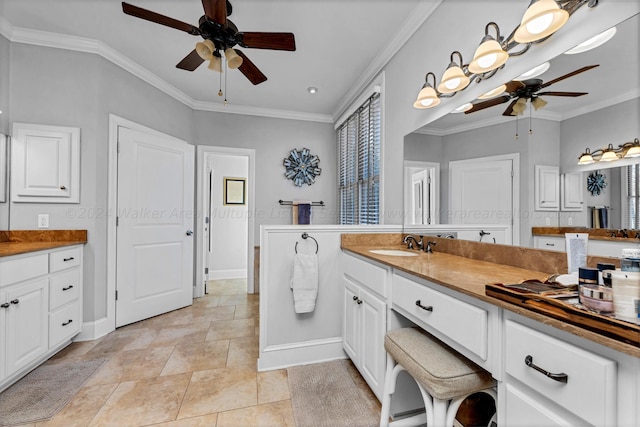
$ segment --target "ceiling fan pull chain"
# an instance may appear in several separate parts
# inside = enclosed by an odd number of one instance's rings
[[[228,103],[226,95],[227,93],[227,70],[227,62],[229,61],[223,61],[225,62],[225,66],[224,87],[225,88],[224,91],[225,97],[224,101],[224,105],[225,107]],[[226,55],[225,58],[226,60]]]
[[[529,133],[531,136],[532,132],[532,108],[533,108],[530,104],[529,109],[529,128],[530,126]]]
[[[517,140],[519,139],[518,128],[518,122],[519,118],[517,114],[516,117],[516,128],[515,139]]]
[[[219,97],[223,96],[222,85],[222,68],[221,71],[219,74],[219,88],[218,95]]]

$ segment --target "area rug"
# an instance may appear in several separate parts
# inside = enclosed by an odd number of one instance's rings
[[[6,390],[0,393],[0,426],[10,426],[31,423],[51,418],[59,412],[67,402],[71,400],[82,386],[100,366],[104,363],[105,359],[95,359],[93,360],[67,363],[44,365],[40,366]]]
[[[348,369],[349,360],[337,360],[318,364],[298,366],[287,369],[294,417],[297,427],[369,427],[378,426],[380,413],[375,399],[355,383]]]

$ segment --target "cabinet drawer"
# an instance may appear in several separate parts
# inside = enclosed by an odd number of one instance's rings
[[[344,255],[343,258],[343,262],[344,274],[380,295],[386,297],[387,293],[385,283],[387,274],[387,270],[383,268],[361,260],[352,256]]]
[[[506,384],[506,395],[505,399],[506,405],[506,417],[504,424],[511,427],[517,427],[544,426],[548,427],[557,426],[569,426],[574,424],[548,408],[511,384]]]
[[[565,252],[565,240],[561,238],[553,237],[542,237],[536,236],[536,248],[540,249],[544,249]]]
[[[48,270],[48,256],[45,252],[44,254],[34,255],[29,256],[16,259],[6,260],[0,261],[0,286],[3,286],[33,278],[47,274]]]
[[[455,342],[461,345],[483,359],[487,360],[488,332],[488,311],[447,295],[439,291],[397,275],[393,275],[392,307],[399,309],[412,320],[416,319],[435,329]],[[418,306],[417,301],[424,307],[431,307],[430,311]]]
[[[69,249],[50,253],[49,262],[49,270],[51,273],[63,270],[69,268],[77,266],[80,264],[81,254],[81,248],[77,247]]]
[[[49,309],[54,310],[71,301],[78,298],[80,291],[80,270],[77,268],[51,276],[50,282],[49,303]]]
[[[80,331],[80,302],[76,301],[54,312],[49,315],[49,349],[64,341],[72,337]]]
[[[506,373],[557,404],[565,408],[592,425],[611,425],[615,424],[616,396],[616,363],[575,346],[507,319],[505,329]],[[524,360],[531,355],[531,362],[538,367],[551,373],[567,375],[567,383],[557,381],[527,365]]]

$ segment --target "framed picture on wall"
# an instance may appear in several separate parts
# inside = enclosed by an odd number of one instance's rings
[[[224,177],[223,192],[223,205],[246,205],[246,178],[240,178]]]
[[[6,202],[6,185],[7,163],[7,139],[6,135],[0,133],[0,202]]]

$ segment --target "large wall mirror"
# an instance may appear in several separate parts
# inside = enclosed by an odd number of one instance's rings
[[[404,146],[405,172],[418,173],[415,162],[428,162],[439,165],[440,174],[436,189],[440,196],[436,202],[440,214],[434,216],[440,224],[456,224],[460,222],[451,208],[455,203],[451,188],[461,178],[452,171],[462,159],[484,159],[488,162],[498,161],[512,155],[519,164],[519,180],[512,181],[519,187],[516,193],[518,210],[512,214],[519,223],[520,245],[532,246],[531,227],[550,225],[591,227],[589,206],[602,205],[611,206],[613,212],[609,228],[624,227],[621,221],[621,166],[640,162],[638,158],[584,166],[577,165],[578,157],[588,147],[591,151],[605,147],[611,142],[614,146],[640,137],[640,66],[638,54],[639,14],[617,24],[615,34],[609,41],[594,49],[576,54],[563,54],[550,60],[548,70],[534,78],[547,82],[590,65],[599,66],[558,81],[540,91],[585,92],[589,94],[577,97],[545,95],[539,97],[547,103],[536,110],[528,101],[525,112],[517,117],[502,115],[514,99],[473,113],[450,113],[426,125],[405,137]],[[551,212],[537,211],[534,206],[534,165],[556,165],[561,173],[582,173],[584,208],[581,212]],[[468,194],[472,192],[491,203],[508,194],[501,194],[494,200],[486,195],[491,194],[495,197],[497,191],[508,192],[508,186],[502,186],[500,191],[491,179],[475,174],[475,182],[467,182]],[[599,170],[606,176],[607,186],[599,196],[591,196],[587,189],[587,177],[593,170]],[[405,177],[405,211],[409,205],[417,212],[421,209],[415,207],[415,186],[407,187],[408,181]],[[413,221],[419,216],[405,214],[405,226],[416,225]],[[502,83],[497,75],[492,78],[498,87]],[[532,68],[541,64],[530,64]]]

